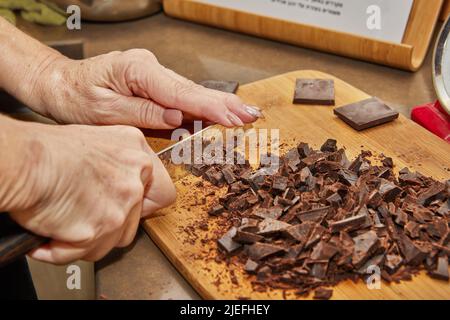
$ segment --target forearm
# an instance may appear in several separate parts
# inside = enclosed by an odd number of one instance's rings
[[[30,136],[30,128],[33,124],[22,122],[0,115],[0,148],[1,152],[0,163],[0,212],[26,209],[29,201],[33,197],[30,195],[24,197],[24,193],[30,192],[30,185],[28,177],[32,170],[35,170],[42,153],[34,142],[31,134]]]
[[[46,115],[39,91],[40,87],[39,81],[42,74],[57,60],[62,58],[61,54],[20,31],[4,19],[0,17],[0,87],[39,113]]]

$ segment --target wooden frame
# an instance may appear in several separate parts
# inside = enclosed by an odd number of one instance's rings
[[[442,21],[445,21],[448,17],[450,14],[450,0],[444,0],[444,5],[442,9],[441,18]]]
[[[418,70],[423,63],[431,41],[435,27],[440,16],[443,0],[415,0],[405,34],[401,44],[372,39],[352,34],[340,32],[258,15],[231,9],[218,7],[193,0],[164,0],[164,10],[169,16],[249,34],[313,49],[332,53],[353,58],[412,71]]]

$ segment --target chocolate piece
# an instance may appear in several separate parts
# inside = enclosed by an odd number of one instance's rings
[[[399,113],[395,111],[376,98],[371,98],[359,102],[334,109],[334,113],[342,120],[352,127],[354,129],[359,131],[380,125],[394,120],[398,118]]]
[[[363,224],[366,222],[367,216],[366,214],[361,214],[331,223],[330,226],[332,232],[337,232],[345,230],[347,231],[351,231],[358,228]]]
[[[312,265],[310,273],[311,276],[318,279],[323,279],[326,277],[328,268],[328,261],[317,261]]]
[[[190,171],[192,172],[192,174],[198,177],[202,176],[208,168],[205,164],[194,164],[190,167]]]
[[[324,300],[328,300],[332,297],[333,291],[334,290],[322,288],[319,288],[315,290],[313,299]]]
[[[276,207],[266,208],[259,208],[255,210],[252,214],[253,217],[265,219],[268,218],[275,219],[279,219],[283,213],[283,209],[281,207],[277,206]]]
[[[387,180],[384,179],[383,178],[379,188],[379,192],[383,198],[386,202],[390,202],[394,201],[397,196],[402,192],[402,189],[391,182]]]
[[[358,180],[358,176],[354,173],[352,171],[345,169],[341,169],[343,170],[339,170],[338,174],[339,178],[340,181],[348,186],[351,186],[355,185],[356,181]]]
[[[368,260],[367,260],[363,266],[356,270],[356,274],[357,273],[365,275],[375,266],[382,268],[381,267],[381,266],[384,260],[384,254],[380,254],[375,256],[374,256]]]
[[[397,212],[397,216],[395,220],[395,221],[398,225],[405,226],[408,222],[408,214],[402,210],[398,210]]]
[[[398,244],[401,252],[404,257],[407,264],[415,265],[419,265],[426,258],[427,254],[405,235],[403,234],[399,234],[399,239]]]
[[[333,139],[329,139],[321,146],[320,150],[323,152],[336,152],[337,150],[337,141]]]
[[[230,81],[210,80],[205,80],[200,82],[200,86],[201,85],[207,88],[224,92],[229,93],[235,93],[237,90],[239,86],[239,82],[235,81]]]
[[[320,223],[325,217],[328,213],[330,206],[325,206],[327,207],[323,207],[310,210],[297,213],[297,218],[302,222],[304,222],[311,221]]]
[[[308,238],[314,226],[314,222],[306,222],[301,224],[288,227],[289,228],[285,229],[285,233],[291,238],[299,242],[304,244]]]
[[[373,252],[377,249],[379,244],[379,240],[375,231],[369,231],[365,233],[353,238],[354,244],[354,250],[352,259],[352,263],[356,268],[360,268],[368,259]]]
[[[384,266],[389,273],[389,274],[393,274],[394,273],[399,269],[403,262],[403,260],[401,256],[393,254],[388,254],[387,256],[386,254],[386,259],[384,265]]]
[[[389,157],[387,157],[382,160],[383,167],[384,166],[389,168],[393,168],[394,164],[393,163],[393,159]]]
[[[284,176],[275,176],[273,179],[272,185],[272,189],[280,193],[285,191],[287,187],[288,182],[288,178]]]
[[[284,231],[291,226],[291,225],[282,221],[268,218],[267,218],[260,222],[258,226],[259,230],[257,233],[260,235],[266,235]]]
[[[258,225],[259,225],[259,221],[255,219],[247,218],[243,218],[241,224],[239,228],[241,231],[255,233],[259,230]]]
[[[421,228],[419,224],[414,221],[409,221],[404,227],[405,233],[410,237],[414,239],[419,237],[420,228]]]
[[[418,204],[423,205],[427,202],[428,202],[434,197],[446,190],[446,186],[443,184],[439,182],[434,182],[429,188],[418,195],[417,202]]]
[[[212,167],[206,171],[203,175],[205,178],[207,180],[213,184],[213,185],[220,186],[223,184],[224,180],[223,174],[215,168],[213,167]]]
[[[218,244],[220,248],[230,255],[234,253],[242,247],[242,245],[232,240],[235,235],[236,235],[237,229],[233,227],[221,238],[218,240]]]
[[[256,242],[262,241],[264,239],[263,237],[253,233],[242,231],[238,229],[235,236],[233,237],[233,241],[243,244],[252,244]]]
[[[442,256],[438,258],[437,266],[436,269],[430,272],[430,275],[434,278],[446,281],[449,281],[448,261],[448,256]]]
[[[248,254],[251,259],[255,261],[259,261],[268,257],[271,256],[285,252],[285,248],[275,245],[263,243],[258,242],[248,247]]]
[[[222,173],[227,184],[231,184],[235,182],[236,180],[235,176],[232,169],[228,167],[229,168],[226,168],[222,169]]]
[[[339,251],[337,247],[331,244],[327,243],[323,241],[320,241],[313,249],[313,250],[310,257],[312,260],[329,260],[335,256],[338,252]]]
[[[217,216],[223,213],[224,211],[224,207],[222,205],[218,204],[210,208],[210,211],[209,209],[208,214],[213,216]]]
[[[337,192],[326,198],[327,203],[328,203],[333,206],[338,207],[342,201],[342,199],[340,195]]]
[[[304,143],[300,143],[297,147],[297,150],[301,158],[304,158],[309,156],[311,152],[311,149],[310,149],[308,144]]]
[[[256,273],[257,270],[259,266],[259,264],[254,261],[250,259],[248,259],[244,267],[244,270],[249,273]]]
[[[316,225],[311,233],[307,243],[306,242],[305,248],[308,248],[312,246],[321,240],[323,234],[325,233],[326,229],[320,225]]]
[[[294,104],[302,104],[325,105],[334,105],[335,101],[334,82],[333,80],[317,79],[296,79],[296,85],[294,99]]]

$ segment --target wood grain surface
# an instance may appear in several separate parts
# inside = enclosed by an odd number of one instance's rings
[[[242,86],[237,93],[247,103],[258,105],[264,110],[265,119],[261,119],[254,124],[254,128],[271,128],[280,129],[280,138],[282,153],[304,141],[317,148],[328,138],[338,139],[338,145],[346,148],[348,156],[353,158],[359,154],[362,149],[372,151],[376,154],[382,153],[394,159],[396,172],[406,166],[441,180],[450,179],[450,145],[401,115],[397,121],[361,132],[356,132],[333,115],[333,107],[319,106],[293,105],[292,101],[296,78],[330,78],[335,80],[336,92],[336,107],[368,98],[369,95],[330,75],[316,71],[297,71]],[[215,234],[220,227],[216,218],[207,218],[207,209],[214,200],[226,191],[212,186],[206,182],[202,188],[195,185],[201,179],[191,176],[175,182],[178,192],[177,202],[172,206],[160,212],[166,215],[144,221],[142,225],[163,252],[204,299],[236,299],[240,298],[267,299],[297,298],[291,291],[273,290],[265,292],[257,292],[252,289],[251,283],[252,277],[244,273],[241,266],[237,264],[228,264],[214,261],[217,251]],[[450,283],[435,280],[422,273],[411,281],[398,284],[388,284],[383,282],[380,290],[369,290],[363,281],[356,283],[347,280],[334,288],[333,299],[450,299]],[[208,196],[212,189],[217,193],[213,196]],[[161,142],[151,144],[156,148]],[[200,226],[206,220],[208,225]]]
[[[412,71],[416,71],[422,64],[427,52],[432,38],[433,32],[441,14],[441,8],[444,0],[415,0],[413,6],[403,40],[401,44],[372,39],[349,33],[340,32],[309,25],[292,22],[225,8],[194,0],[164,0],[164,11],[170,16],[262,37],[349,57],[387,65]]]

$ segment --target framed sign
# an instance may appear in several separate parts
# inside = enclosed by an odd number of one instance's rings
[[[439,18],[444,0],[247,0],[164,0],[164,10],[170,16],[284,42],[300,46],[413,71],[417,70],[423,63]]]
[[[414,0],[336,0],[332,1],[310,0],[246,0],[242,1],[228,0],[199,0],[201,2],[222,7],[284,20],[347,33],[351,33],[370,38],[398,43],[402,42]]]

